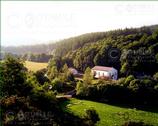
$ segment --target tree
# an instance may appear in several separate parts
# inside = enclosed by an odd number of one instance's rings
[[[4,78],[4,69],[3,64],[4,66],[3,62],[0,62],[0,90],[1,94],[0,98],[2,95],[2,98],[5,94],[4,90],[5,91],[4,89],[5,85],[4,80],[5,76]]]
[[[99,54],[98,52],[94,58],[94,61],[95,65],[101,65],[105,66],[108,65],[108,48],[110,48],[106,45],[100,49]]]
[[[26,73],[25,68],[21,60],[18,59],[14,57],[8,56],[7,57],[4,61],[2,65],[3,69],[2,71],[3,75],[3,79],[4,83],[3,92],[5,92],[9,95],[16,95],[14,94],[21,95],[26,95],[26,91],[29,85],[26,82]]]
[[[52,66],[51,69],[50,67],[47,73],[49,79],[52,80],[56,77],[58,76],[58,71],[56,66]]]
[[[156,29],[153,33],[152,35],[153,39],[157,40],[158,38],[158,29]]]
[[[68,81],[73,81],[74,79],[74,77],[72,73],[70,72],[68,67],[67,64],[65,64],[62,69],[62,74],[61,72],[62,76],[61,77],[63,82]]]
[[[83,82],[86,84],[92,84],[92,80],[93,78],[91,70],[89,67],[87,67],[84,74],[83,78]]]
[[[122,66],[120,72],[121,74],[125,76],[126,75],[128,75],[128,72],[129,66],[127,62],[125,62]]]
[[[64,73],[68,72],[68,68],[67,64],[64,64],[64,65],[62,69],[63,74]]]
[[[67,64],[64,64],[64,65],[62,69],[62,78],[63,82],[68,80],[68,74],[69,70]]]
[[[87,85],[83,84],[80,80],[77,84],[76,89],[77,93],[76,91],[76,95],[81,96],[86,96],[87,89]]]
[[[46,69],[40,69],[42,70],[38,70],[34,75],[36,76],[38,82],[42,85],[46,82],[50,81],[49,80],[46,76]]]

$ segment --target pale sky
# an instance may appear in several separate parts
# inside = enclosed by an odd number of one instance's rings
[[[158,1],[124,1],[80,1],[1,1],[1,44],[4,46],[10,46],[27,45],[43,43],[49,42],[53,40],[54,41],[63,39],[86,33],[93,32],[106,31],[121,28],[139,27],[141,26],[158,24]]]

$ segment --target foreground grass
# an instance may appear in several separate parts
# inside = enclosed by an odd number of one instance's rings
[[[74,99],[70,99],[70,101],[67,101],[62,104],[62,106],[64,110],[74,114],[75,115],[82,117],[83,117],[85,113],[85,109],[92,108],[93,108],[98,112],[100,119],[100,120],[97,124],[97,126],[120,126],[125,123],[123,122],[130,121],[142,121],[148,124],[151,124],[155,126],[158,126],[158,113],[155,113],[144,111],[133,109],[127,108],[123,108],[110,105],[109,105],[102,103],[95,102],[86,100],[80,100],[76,99],[72,98]]]
[[[25,61],[25,65],[28,70],[33,71],[35,72],[39,70],[47,67],[48,65],[48,63],[41,63],[28,61]]]

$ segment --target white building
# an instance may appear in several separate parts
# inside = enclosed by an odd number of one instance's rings
[[[111,67],[100,66],[96,66],[92,68],[92,72],[95,78],[107,78],[115,80],[117,80],[118,72],[115,68]]]

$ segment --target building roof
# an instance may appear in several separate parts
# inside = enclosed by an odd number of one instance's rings
[[[95,66],[91,69],[93,70],[106,71],[110,71],[114,68],[112,67],[110,67],[100,66]]]

